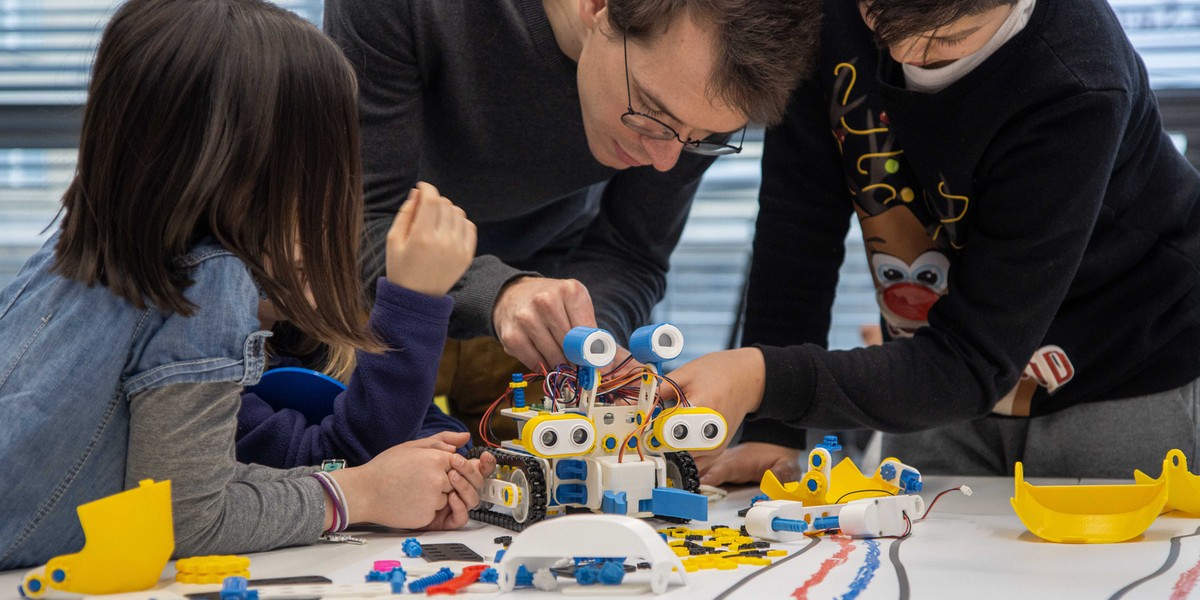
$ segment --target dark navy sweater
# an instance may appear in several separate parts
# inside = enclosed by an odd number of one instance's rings
[[[763,348],[767,380],[762,406],[748,424],[744,439],[794,444],[803,440],[784,426],[833,428],[866,427],[895,432],[920,430],[989,414],[1042,415],[1083,403],[1136,396],[1176,388],[1200,375],[1200,177],[1165,136],[1145,69],[1105,0],[1042,0],[1025,28],[967,75],[936,94],[907,91],[900,65],[878,50],[853,0],[826,0],[818,74],[796,92],[786,122],[768,132],[743,342]],[[860,220],[888,341],[881,346],[843,351],[826,351],[831,308],[851,215]]]
[[[444,414],[432,401],[438,363],[445,343],[447,324],[453,303],[449,296],[431,297],[392,284],[382,277],[378,280],[370,324],[379,337],[391,350],[382,354],[358,353],[356,368],[344,392],[334,401],[334,412],[317,425],[309,425],[302,413],[290,409],[276,410],[253,393],[244,394],[238,416],[237,455],[239,461],[283,468],[320,464],[323,459],[344,458],[350,466],[362,464],[391,446],[444,431],[466,431],[460,422]]]

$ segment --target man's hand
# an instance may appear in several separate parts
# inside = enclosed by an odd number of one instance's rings
[[[746,442],[729,448],[722,452],[696,456],[696,462],[701,475],[700,483],[708,485],[720,485],[726,483],[756,483],[760,482],[766,470],[771,470],[781,482],[797,481],[800,476],[800,468],[801,450],[762,442]]]
[[[761,403],[765,385],[765,363],[761,351],[755,348],[742,348],[711,353],[693,360],[672,371],[669,377],[679,386],[691,405],[708,407],[720,413],[725,419],[730,432],[736,431],[740,426],[746,414],[757,410]],[[660,393],[668,399],[674,396],[674,390],[669,386],[663,386]]]
[[[493,324],[498,338],[506,352],[520,361],[532,371],[537,371],[540,365],[549,369],[566,362],[560,344],[569,330],[577,326],[596,327],[594,308],[588,290],[578,280],[535,277],[521,277],[503,287],[493,310]]]

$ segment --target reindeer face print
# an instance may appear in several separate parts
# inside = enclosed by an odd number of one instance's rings
[[[928,235],[925,228],[906,206],[899,206],[870,217],[858,210],[868,259],[876,289],[876,299],[892,337],[909,337],[919,328],[927,324],[929,311],[937,300],[946,293],[950,262],[949,258]]]

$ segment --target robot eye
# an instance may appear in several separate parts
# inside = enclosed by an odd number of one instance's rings
[[[672,435],[678,440],[682,440],[687,438],[689,431],[687,425],[683,424],[676,424],[672,430]]]
[[[719,433],[719,428],[717,424],[712,421],[705,423],[702,429],[702,434],[706,439],[711,440],[715,439]]]
[[[552,447],[556,444],[558,440],[558,436],[553,430],[548,430],[543,432],[541,436],[541,440],[543,445],[548,448]]]
[[[583,427],[576,427],[572,432],[571,437],[574,444],[582,446],[587,442],[590,436],[588,430]]]

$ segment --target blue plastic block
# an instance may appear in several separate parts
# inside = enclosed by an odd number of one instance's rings
[[[625,574],[623,565],[614,561],[608,561],[603,564],[599,571],[599,582],[606,585],[616,585],[621,583]]]
[[[818,448],[823,448],[831,452],[839,451],[843,448],[839,443],[837,435],[826,435],[823,442],[815,445]]]
[[[224,579],[222,589],[219,593],[220,600],[257,600],[258,596],[258,590],[247,590],[248,583],[246,578],[238,576],[231,576]]]
[[[587,480],[587,464],[585,461],[576,459],[562,459],[555,465],[555,473],[559,479],[565,479]]]
[[[594,584],[598,581],[600,573],[600,569],[593,565],[586,565],[575,569],[575,580],[581,585],[590,585]]]
[[[478,581],[484,583],[498,583],[498,570],[489,567],[481,572]]]
[[[587,366],[579,365],[576,374],[578,383],[581,389],[590,389],[595,375],[595,369]]]
[[[776,517],[772,519],[771,526],[772,530],[777,531],[785,531],[799,533],[805,532],[808,528],[808,523],[800,519],[791,519]]]
[[[506,551],[505,549],[501,549],[496,552],[494,560],[496,563],[500,562]]]
[[[917,493],[921,491],[923,486],[919,474],[911,470],[905,469],[900,476],[900,487],[904,493]]]
[[[423,550],[419,541],[415,538],[406,538],[402,544],[402,549],[407,557],[414,558],[423,556]]]
[[[627,495],[624,491],[619,492],[605,491],[603,497],[601,505],[601,509],[604,513],[624,515],[628,514]]]
[[[754,506],[757,502],[770,500],[769,496],[765,494],[759,494],[752,497],[750,501],[750,506]]]
[[[683,490],[672,488],[659,487],[652,490],[653,512],[656,515],[690,519],[703,521],[707,519],[708,500],[705,496]]]
[[[523,565],[519,565],[515,578],[515,586],[531,587],[533,584],[533,574]]]
[[[559,484],[555,489],[554,497],[556,504],[587,504],[587,489],[586,484],[578,483]]]
[[[638,512],[653,512],[653,499],[643,499],[639,501],[638,508]]]
[[[516,408],[521,408],[525,407],[525,389],[521,387],[512,388],[512,396],[513,406]],[[511,381],[514,383],[520,383],[524,381],[523,375],[519,373],[513,373]]]
[[[406,571],[398,567],[392,569],[388,575],[388,581],[391,586],[392,594],[398,594],[403,592],[407,576]]]
[[[839,529],[839,519],[835,514],[834,516],[820,517],[813,519],[812,528],[822,530],[831,529]]]

